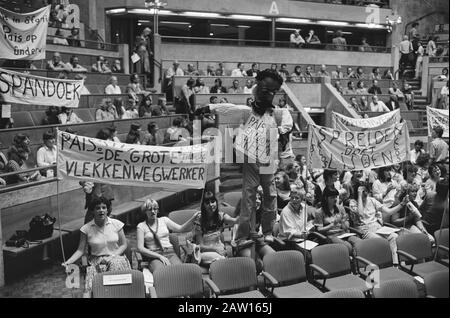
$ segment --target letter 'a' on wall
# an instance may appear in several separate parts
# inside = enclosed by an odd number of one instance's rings
[[[389,127],[362,131],[346,131],[313,125],[309,126],[307,161],[308,168],[313,168],[335,170],[345,170],[350,171],[379,168],[401,163],[409,160],[410,144],[409,133],[405,122],[400,124],[396,124]]]
[[[46,42],[50,10],[50,5],[33,12],[23,14],[12,12],[0,7],[0,59],[26,60],[40,60],[45,59],[46,51]]]

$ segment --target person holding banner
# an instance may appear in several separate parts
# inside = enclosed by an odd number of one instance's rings
[[[83,120],[81,119],[74,113],[72,108],[62,107],[61,109],[61,113],[58,115],[59,123],[64,125],[67,124],[74,124],[83,123]]]
[[[385,206],[385,207],[390,208],[394,204],[397,191],[400,187],[400,186],[396,181],[392,179],[391,170],[393,169],[390,167],[383,167],[378,169],[378,178],[373,184],[373,197]]]
[[[386,106],[384,102],[379,100],[377,95],[373,95],[372,97],[372,101],[370,104],[370,111],[373,112],[390,112],[390,109]]]
[[[145,215],[145,220],[137,225],[137,248],[144,258],[150,261],[149,266],[150,271],[153,272],[162,267],[174,264],[181,264],[181,261],[175,252],[174,248],[169,239],[169,231],[181,233],[187,232],[191,230],[195,221],[200,213],[201,212],[194,213],[193,216],[182,225],[176,223],[167,217],[157,217],[159,212],[159,205],[154,199],[147,199],[140,209]]]
[[[60,53],[56,52],[53,55],[52,60],[47,61],[47,68],[48,70],[57,71],[61,71],[68,70],[66,64],[61,60],[61,56]]]

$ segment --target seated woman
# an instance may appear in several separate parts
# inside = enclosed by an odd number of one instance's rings
[[[138,114],[139,112],[139,117],[152,117],[152,102],[153,102],[151,94],[148,94],[143,98],[139,107]]]
[[[434,238],[431,234],[427,232],[421,220],[422,216],[418,209],[419,205],[415,201],[416,196],[417,198],[417,193],[420,187],[415,184],[408,184],[402,188],[402,190],[398,198],[401,202],[405,196],[409,196],[409,203],[401,209],[392,215],[390,220],[392,224],[398,227],[402,227],[413,233],[421,233],[426,234],[432,243],[434,242]]]
[[[7,153],[8,161],[4,169],[5,173],[12,172],[18,172],[29,169],[34,168],[29,166],[26,162],[28,160],[30,152],[29,151],[29,147],[21,147],[12,145],[9,149]],[[38,170],[33,172],[17,173],[18,174],[7,176],[5,181],[9,184],[12,184],[22,182],[27,182],[38,181],[42,178]]]
[[[338,238],[340,235],[349,233],[349,218],[343,206],[337,204],[339,193],[336,189],[328,187],[324,189],[322,197],[322,207],[316,211],[314,223],[318,232],[326,236],[331,243],[335,243],[344,244],[348,249],[351,256],[353,253],[353,246],[359,238],[355,236],[350,236],[345,239]]]
[[[274,179],[277,190],[277,206],[279,210],[282,210],[289,202],[290,193],[291,189],[288,176],[284,171],[280,171],[275,175],[275,179]]]
[[[208,265],[219,259],[225,258],[226,254],[225,245],[222,239],[223,224],[225,222],[233,224],[237,223],[238,217],[234,218],[229,215],[219,211],[219,204],[213,192],[207,191],[204,195],[201,207],[200,216],[194,224],[195,224],[193,231],[193,243],[198,244],[200,248],[200,254],[196,257],[198,262],[203,265]]]
[[[175,252],[174,248],[169,239],[169,230],[173,232],[185,232],[190,231],[194,222],[198,215],[196,212],[188,221],[182,225],[180,225],[171,220],[167,217],[157,217],[159,210],[159,205],[155,200],[149,199],[142,205],[141,210],[145,215],[145,220],[137,225],[137,249],[142,254],[143,258],[149,260],[149,268],[151,272],[155,272],[158,268],[172,264],[180,264],[181,261]]]
[[[440,179],[442,174],[441,169],[438,164],[433,164],[428,167],[429,178],[425,183],[425,191],[427,192],[432,191],[430,192],[435,192],[436,190],[436,186]]]
[[[93,278],[97,273],[111,271],[130,270],[131,266],[127,258],[121,255],[127,250],[127,241],[123,229],[124,224],[118,220],[109,218],[107,214],[110,201],[103,197],[96,197],[91,202],[90,209],[94,210],[94,219],[80,228],[80,239],[78,248],[72,256],[62,265],[66,266],[75,262],[85,253],[87,245],[90,249],[90,254],[88,258],[88,266],[86,275],[85,288],[88,293],[92,290],[92,282]]]

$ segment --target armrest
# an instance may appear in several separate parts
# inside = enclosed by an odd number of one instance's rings
[[[400,250],[398,250],[397,253],[398,255],[403,257],[410,261],[412,261],[411,268],[409,270],[412,272],[415,264],[418,263],[418,259],[414,256],[404,251]],[[400,258],[399,256],[399,260],[400,262]]]
[[[83,255],[81,258],[81,266],[83,267],[87,267],[88,265],[87,255]]]
[[[270,273],[263,271],[262,270],[261,274],[264,278],[265,280],[267,279],[272,287],[277,286],[279,283]]]
[[[274,243],[280,247],[284,247],[286,244],[283,240],[277,237],[274,237]]]
[[[438,245],[438,250],[443,250],[445,252],[449,253],[449,248],[445,246],[441,245]]]
[[[220,295],[220,290],[214,282],[208,277],[207,278],[203,278],[204,281],[209,287],[216,296]]]
[[[315,264],[311,264],[310,267],[311,270],[317,272],[322,276],[323,280],[322,286],[324,289],[326,281],[326,280],[329,276],[329,273],[323,269],[319,266]]]
[[[387,222],[383,222],[383,226],[385,226],[393,228],[400,228],[397,226]]]
[[[436,298],[436,297],[431,295],[427,295],[426,298]]]
[[[356,259],[358,263],[357,264],[357,271],[360,272],[359,269],[359,262],[363,263],[366,267],[369,266],[377,266],[368,260],[360,256],[356,256]]]
[[[421,222],[428,227],[430,226],[430,223],[425,220],[421,219]]]
[[[156,292],[156,288],[155,290],[154,286],[149,286],[149,290],[150,298],[158,298]]]
[[[326,242],[328,241],[328,238],[324,235],[320,233],[315,231],[316,232],[312,232],[309,234],[315,237],[321,241]]]

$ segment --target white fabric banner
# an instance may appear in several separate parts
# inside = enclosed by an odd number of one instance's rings
[[[444,130],[443,137],[449,138],[449,110],[438,109],[429,107],[427,107],[427,112],[428,132],[430,137],[433,127],[437,126],[441,126]]]
[[[309,130],[307,158],[307,164],[308,168],[313,168],[351,171],[377,168],[396,164],[409,160],[409,133],[405,122],[391,127],[364,131],[345,131],[313,125],[310,125]]]
[[[74,108],[78,107],[81,92],[84,86],[84,79],[78,80],[72,80],[48,78],[17,72],[0,68],[0,98],[1,102],[35,105],[53,106],[60,107],[69,107]]]
[[[50,10],[50,4],[36,11],[24,14],[12,12],[0,7],[0,58],[4,59],[23,60],[41,60],[46,58],[46,42]]]
[[[400,109],[393,111],[376,117],[360,119],[362,118],[353,118],[349,117],[333,112],[332,113],[332,127],[339,130],[348,131],[358,131],[371,130],[383,128],[387,128],[393,125],[400,123],[401,118]]]
[[[197,145],[181,147],[171,147],[136,145],[101,140],[58,131],[57,138],[58,156],[57,161],[58,175],[65,179],[74,179],[118,185],[178,188],[182,186],[186,188],[203,188],[207,179],[207,165],[214,162],[214,148],[211,142]]]

